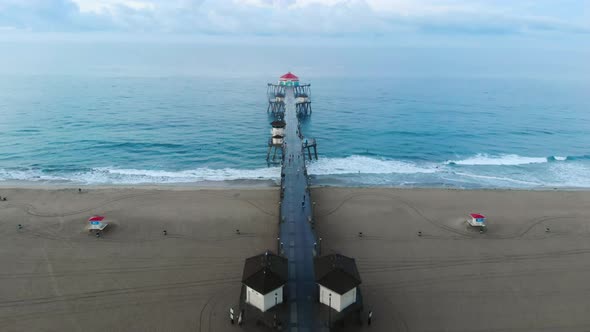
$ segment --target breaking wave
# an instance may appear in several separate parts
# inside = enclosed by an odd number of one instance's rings
[[[227,168],[221,169],[199,168],[192,170],[172,171],[150,170],[103,168],[97,168],[86,171],[75,172],[68,174],[47,174],[39,170],[20,170],[14,171],[0,170],[0,180],[9,181],[57,182],[73,182],[92,185],[101,184],[162,184],[189,183],[213,181],[254,180],[278,180],[280,175],[280,169],[277,167],[253,169],[252,170]]]
[[[525,157],[514,154],[496,155],[478,154],[463,159],[435,162],[398,160],[356,155],[340,158],[322,158],[309,164],[309,174],[315,177],[314,183],[322,185],[358,185],[415,186],[475,188],[524,188],[567,187],[590,188],[590,156],[566,157]],[[223,168],[217,169],[204,167],[185,170],[150,170],[110,167],[101,167],[75,170],[62,170],[54,168],[8,169],[0,169],[0,182],[24,182],[44,184],[121,185],[162,184],[182,184],[233,181],[249,183],[262,181],[278,183],[280,176],[280,167],[268,167],[252,169]]]
[[[527,157],[521,156],[514,154],[505,154],[501,155],[493,156],[486,154],[477,154],[475,156],[460,160],[450,160],[446,162],[446,164],[453,165],[469,165],[473,166],[482,165],[521,165],[541,163],[545,163],[549,161],[549,158],[545,157]],[[562,157],[554,157],[556,160]]]
[[[395,174],[433,173],[437,171],[435,164],[429,165],[420,165],[410,162],[393,160],[389,160],[373,158],[362,156],[355,155],[344,158],[324,158],[312,163],[309,168],[309,173],[316,175],[359,174]]]

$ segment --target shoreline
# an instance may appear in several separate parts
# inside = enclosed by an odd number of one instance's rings
[[[27,182],[28,183],[0,183],[0,189],[30,189],[57,190],[97,189],[134,189],[157,190],[252,190],[279,189],[279,184],[272,180],[248,181],[253,183],[230,183],[235,180],[230,181],[213,181],[205,183],[191,183],[159,184],[155,183],[135,184],[79,184],[75,185],[71,184],[54,184]],[[343,185],[316,184],[311,186],[311,189],[326,188],[361,189],[382,189],[405,190],[430,190],[453,191],[487,191],[546,192],[590,192],[590,187],[537,187],[531,188],[509,187],[484,187],[478,188],[422,186],[376,186],[358,185],[359,186]]]

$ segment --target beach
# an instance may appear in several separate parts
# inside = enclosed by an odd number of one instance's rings
[[[276,245],[278,196],[275,190],[196,190],[120,189],[84,189],[81,194],[76,189],[2,189],[0,196],[8,196],[8,200],[0,205],[0,277],[0,331],[222,331],[230,329],[228,314],[229,306],[237,305],[244,259]],[[103,215],[111,222],[100,239],[87,233],[87,218],[95,214]]]
[[[277,188],[236,189],[200,189],[188,187],[84,187],[81,193],[75,188],[0,188],[0,195],[9,199],[0,203],[0,331],[238,331],[238,327],[229,324],[228,307],[237,305],[244,259],[276,247],[279,193]],[[356,259],[361,277],[365,311],[372,310],[374,316],[372,327],[344,326],[345,331],[582,331],[590,329],[589,277],[590,231],[590,191],[453,190],[439,189],[347,188],[314,188],[315,218],[323,254],[338,252]],[[97,238],[87,232],[87,219],[93,215],[104,215],[110,223],[102,237]],[[487,215],[488,231],[482,233],[466,225],[465,220],[472,211]]]
[[[366,331],[588,331],[590,327],[590,303],[588,299],[590,270],[587,262],[590,251],[588,215],[590,211],[590,193],[577,191],[446,190],[432,189],[405,190],[401,189],[369,189],[324,188],[313,191],[318,205],[315,214],[323,239],[323,253],[338,252],[356,258],[362,280],[365,308],[374,312],[374,323],[370,329],[364,326]],[[469,212],[481,213],[487,216],[488,230],[482,234],[465,224]]]

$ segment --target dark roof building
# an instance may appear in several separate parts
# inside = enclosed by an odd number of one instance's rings
[[[361,279],[356,266],[355,259],[338,254],[333,254],[315,258],[314,262],[315,276],[316,282],[321,285],[342,295],[361,284]]]
[[[269,251],[262,254],[248,258],[245,262],[242,279],[242,283],[262,294],[266,294],[278,288],[286,283],[288,279],[288,260]]]

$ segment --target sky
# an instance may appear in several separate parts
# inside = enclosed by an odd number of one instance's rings
[[[137,34],[208,35],[235,35],[270,36],[294,32],[303,35],[340,37],[361,36],[384,36],[408,33],[430,34],[521,35],[590,35],[590,0],[355,0],[0,0],[0,32],[43,32],[79,34],[94,32],[111,32]]]
[[[434,74],[499,75],[520,73],[524,76],[580,78],[590,75],[590,0],[210,0],[0,0],[0,74],[15,73],[108,73],[113,75],[125,72],[131,75],[170,75],[216,73],[220,75],[235,74],[252,75],[271,65],[271,70],[282,71],[288,62],[292,69],[323,75],[345,74],[355,66],[359,73],[370,72],[377,74],[391,72],[425,76]],[[174,47],[161,47],[162,43],[174,43]],[[256,62],[257,66],[245,66],[241,64]],[[235,45],[255,46],[236,49]]]

